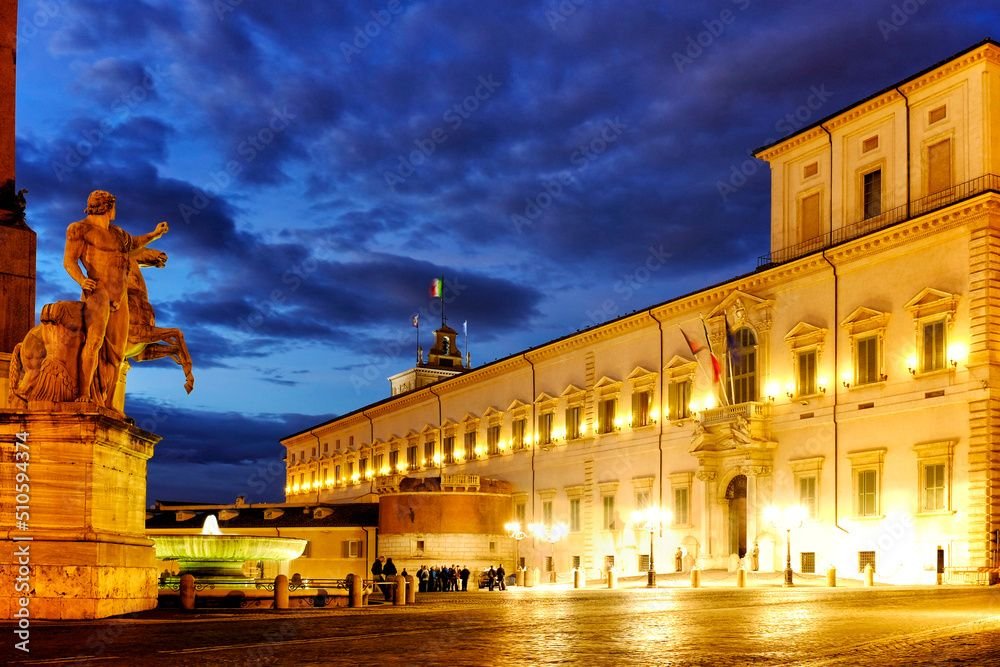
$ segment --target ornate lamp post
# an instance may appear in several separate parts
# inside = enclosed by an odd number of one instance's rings
[[[519,542],[526,537],[526,533],[522,529],[520,522],[515,520],[505,523],[504,528],[510,538],[515,540],[515,572],[520,570],[519,547]]]
[[[535,538],[549,543],[550,547],[550,558],[554,549],[554,544],[567,536],[569,531],[567,524],[559,522],[554,524],[534,523],[528,525],[528,530]]]
[[[633,524],[648,531],[650,543],[647,577],[647,587],[656,587],[656,574],[654,560],[654,534],[663,524],[669,524],[672,519],[672,513],[668,510],[664,510],[657,506],[650,506],[644,509],[633,512],[631,519]]]
[[[792,505],[784,508],[772,506],[765,507],[765,519],[777,528],[786,530],[786,566],[784,570],[784,586],[789,587],[793,586],[793,572],[791,564],[790,533],[792,528],[800,528],[807,514],[806,509],[800,505]]]

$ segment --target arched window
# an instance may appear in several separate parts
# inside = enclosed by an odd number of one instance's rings
[[[735,333],[735,344],[729,355],[729,372],[732,379],[733,403],[742,403],[756,401],[758,397],[756,352],[757,348],[757,340],[753,331],[748,328],[742,328]]]

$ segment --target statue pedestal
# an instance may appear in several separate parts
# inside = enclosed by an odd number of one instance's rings
[[[146,465],[160,436],[129,425],[111,411],[86,403],[33,405],[31,411],[0,410],[0,618],[14,619],[26,596],[31,619],[92,619],[151,609],[157,605],[157,570],[152,542],[145,535]],[[18,445],[19,433],[28,433],[23,445]]]

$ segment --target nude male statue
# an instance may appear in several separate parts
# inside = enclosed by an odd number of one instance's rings
[[[85,339],[81,353],[77,400],[96,403],[112,409],[115,389],[127,343],[129,324],[127,289],[131,251],[145,246],[164,235],[169,229],[167,222],[159,222],[153,232],[140,236],[132,236],[111,222],[116,218],[116,199],[111,193],[97,189],[89,195],[84,219],[70,224],[67,229],[63,268],[83,289]],[[80,268],[81,262],[86,274]]]

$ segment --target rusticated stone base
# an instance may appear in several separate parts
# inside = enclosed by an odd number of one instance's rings
[[[51,405],[25,412],[0,409],[0,618],[13,619],[21,606],[19,599],[26,597],[32,619],[94,619],[154,608],[157,601],[157,570],[152,542],[145,536],[146,463],[160,437],[128,424],[111,411],[87,404]],[[17,446],[17,433],[27,433],[25,445]]]

